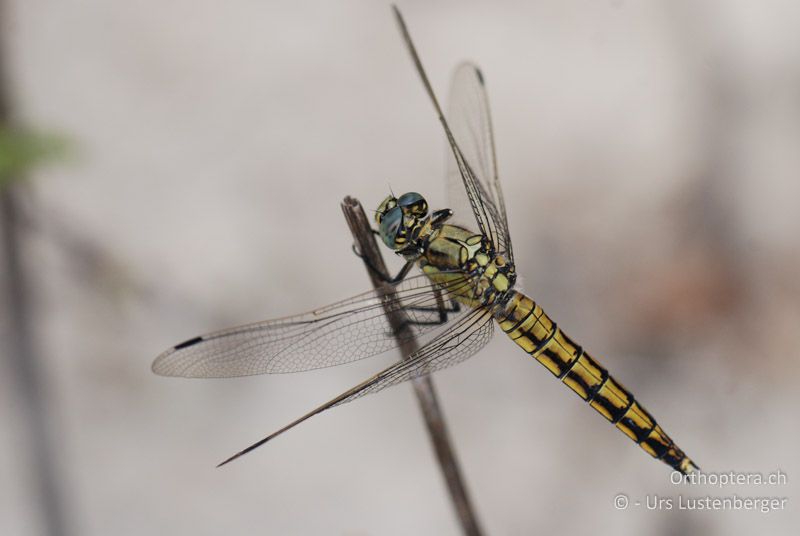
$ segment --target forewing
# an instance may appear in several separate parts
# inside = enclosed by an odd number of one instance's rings
[[[498,209],[492,200],[488,192],[481,184],[472,168],[472,163],[468,162],[455,137],[436,97],[401,14],[395,5],[394,11],[400,30],[419,76],[432,103],[443,128],[455,162],[455,167],[460,175],[467,198],[480,232],[487,236],[499,252],[507,252],[500,235],[501,217]]]
[[[451,294],[469,283],[464,279],[456,279],[446,285],[436,284],[423,275],[407,278],[393,288],[393,294],[387,295],[380,289],[364,293],[343,301],[304,314],[232,328],[188,340],[162,353],[153,363],[152,370],[159,375],[199,378],[215,378],[304,371],[347,363],[385,352],[440,326],[439,322],[443,304],[449,321],[466,313],[453,311]],[[386,310],[401,313],[407,327],[395,334],[386,314]]]
[[[476,65],[467,62],[461,64],[453,74],[448,101],[448,111],[447,118],[454,137],[473,176],[481,187],[479,190],[488,215],[492,220],[497,233],[497,249],[513,260],[513,254],[505,205],[499,180],[492,124],[484,77]],[[465,209],[469,209],[470,205],[458,161],[448,149],[447,181],[448,185],[449,207],[454,210],[454,222],[465,224]]]

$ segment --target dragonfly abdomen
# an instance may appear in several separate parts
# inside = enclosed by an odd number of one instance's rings
[[[607,370],[565,334],[532,299],[512,289],[504,307],[499,309],[495,314],[498,323],[508,336],[608,420],[649,454],[677,470],[686,473],[697,468],[694,464],[658,425],[653,417],[635,400],[634,396],[610,375]]]

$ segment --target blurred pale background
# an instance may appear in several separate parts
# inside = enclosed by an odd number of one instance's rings
[[[301,374],[216,381],[165,380],[150,373],[151,359],[169,345],[205,331],[309,309],[363,291],[369,284],[338,206],[351,193],[371,209],[389,192],[421,191],[437,206],[444,204],[443,136],[400,39],[387,4],[380,2],[133,2],[12,0],[4,8],[1,33],[16,120],[65,134],[76,147],[73,159],[41,169],[16,190],[25,216],[24,259],[33,305],[34,339],[55,455],[56,481],[69,534],[459,534],[411,389],[401,386],[326,413],[230,466],[216,471],[214,463],[392,362],[392,354],[336,369]],[[777,487],[680,488],[669,483],[669,468],[653,461],[502,336],[469,362],[437,375],[436,381],[477,510],[488,534],[788,534],[798,526],[798,370],[800,179],[800,5],[791,1],[404,2],[402,7],[435,87],[443,98],[454,66],[464,58],[478,62],[487,78],[521,284],[573,335],[633,391],[685,450],[707,471],[785,471],[790,483]],[[0,534],[43,533],[20,391],[8,359],[0,365]],[[786,512],[617,511],[611,502],[619,491],[644,500],[645,495],[789,496]]]

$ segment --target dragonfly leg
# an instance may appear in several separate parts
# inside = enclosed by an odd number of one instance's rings
[[[453,211],[450,209],[442,209],[434,212],[431,217],[431,222],[434,227],[440,226],[446,221],[453,215]]]
[[[407,262],[394,277],[390,277],[374,266],[370,259],[359,251],[356,244],[353,244],[352,249],[355,255],[362,259],[362,260],[371,272],[384,282],[394,285],[405,279],[408,273],[415,263],[413,260]]]
[[[408,323],[418,326],[425,326],[437,324],[444,324],[447,320],[448,313],[457,313],[461,311],[461,305],[455,300],[451,299],[449,304],[442,307],[417,307],[411,306],[403,308],[407,311],[417,311],[423,313],[439,313],[439,320],[428,321],[416,320],[409,320]]]
[[[445,324],[448,320],[448,314],[453,313],[457,313],[461,311],[461,306],[455,299],[449,299],[449,306],[445,304],[443,300],[438,299],[439,305],[434,307],[412,306],[408,306],[403,309],[407,312],[413,311],[427,313],[438,313],[438,319],[432,320],[427,320],[407,319],[400,325],[399,330],[401,331],[407,327],[412,326],[432,326]],[[439,297],[441,296],[440,292]]]
[[[406,277],[411,268],[415,265],[415,261],[411,260],[406,262],[404,266],[400,270],[394,277],[390,278],[382,274],[382,279],[388,283],[393,284],[399,283],[401,281]]]
[[[457,313],[461,311],[461,306],[456,300],[450,300],[449,306],[441,307],[417,307],[411,306],[404,308],[407,311],[439,313],[439,319],[430,321],[414,320],[409,320],[405,323],[412,325],[439,325],[447,322],[448,314],[453,313]]]

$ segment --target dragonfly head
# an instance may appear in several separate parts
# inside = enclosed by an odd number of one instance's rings
[[[387,246],[399,253],[414,247],[422,231],[429,219],[429,211],[427,202],[421,194],[414,192],[404,193],[398,199],[392,195],[388,196],[379,206],[375,215],[380,237]]]

